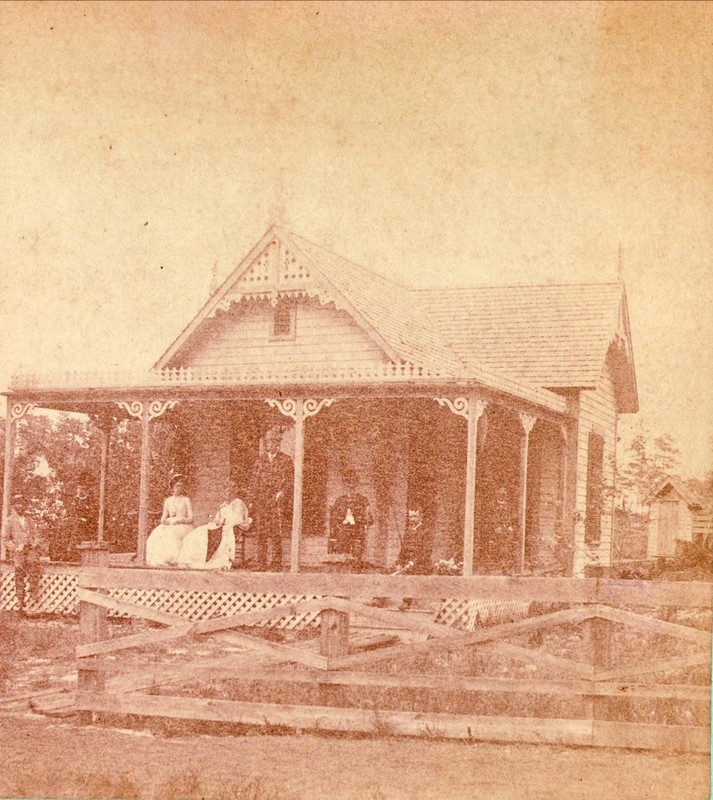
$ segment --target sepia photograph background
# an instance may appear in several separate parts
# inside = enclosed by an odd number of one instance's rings
[[[702,478],[713,465],[713,378],[711,284],[713,129],[711,122],[713,14],[708,3],[19,3],[0,6],[2,52],[0,56],[2,265],[0,291],[0,384],[16,369],[73,369],[112,365],[148,367],[273,221],[355,262],[411,286],[446,286],[624,280],[629,305],[640,400],[640,414],[621,418],[621,447],[637,432],[672,436],[680,449],[682,475]]]

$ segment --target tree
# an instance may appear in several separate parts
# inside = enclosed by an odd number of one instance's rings
[[[628,507],[641,508],[661,480],[676,474],[680,468],[680,451],[671,435],[665,434],[652,438],[646,429],[642,429],[629,443],[622,465],[618,468],[616,483],[622,509]]]
[[[77,500],[80,490],[94,493],[98,500],[101,450],[101,431],[88,416],[61,412],[49,414],[30,413],[17,422],[12,487],[11,494],[23,494],[27,501],[29,514],[35,519],[48,540],[52,559],[77,560],[76,545],[86,534],[77,523]],[[141,454],[141,434],[139,421],[114,417],[111,428],[105,502],[104,539],[114,550],[132,551],[137,548],[139,473]],[[176,425],[170,421],[154,428],[150,460],[149,510],[158,513],[167,490],[168,474],[175,466],[174,455],[181,445],[177,444]],[[0,429],[0,445],[4,454],[4,424]],[[0,481],[5,459],[0,459]],[[149,517],[149,524],[155,521],[156,514]]]

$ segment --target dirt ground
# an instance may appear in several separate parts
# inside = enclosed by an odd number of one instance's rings
[[[539,800],[543,798],[642,800],[703,800],[710,796],[709,757],[662,755],[633,751],[513,745],[431,742],[402,739],[339,739],[310,736],[258,736],[236,737],[195,735],[167,738],[144,732],[93,727],[28,715],[0,715],[0,796],[7,798],[126,798],[234,800],[427,800],[475,798],[479,800]]]

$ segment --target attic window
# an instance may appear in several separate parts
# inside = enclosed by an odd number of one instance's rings
[[[283,301],[279,301],[273,310],[270,338],[274,340],[285,340],[294,339],[295,335],[295,311],[294,306]]]

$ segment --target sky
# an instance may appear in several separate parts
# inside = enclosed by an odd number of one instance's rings
[[[274,221],[368,268],[415,286],[616,280],[620,270],[626,283],[640,400],[640,414],[621,418],[623,445],[638,426],[673,435],[682,450],[682,475],[700,475],[713,466],[713,319],[711,245],[713,238],[713,7],[705,2],[387,3],[372,3],[115,3],[0,3],[0,265],[0,390],[16,368],[88,368],[114,363],[149,367],[203,305],[214,282],[228,275]]]

